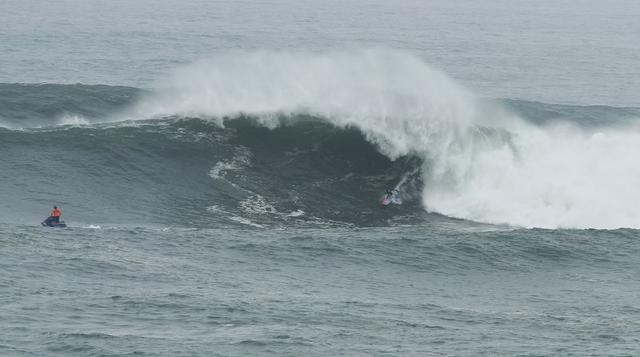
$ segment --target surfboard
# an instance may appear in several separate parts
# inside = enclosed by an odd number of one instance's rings
[[[43,221],[42,223],[41,221],[41,225],[45,227],[60,228],[66,228],[67,226],[64,221],[61,221],[58,223],[47,224],[47,223]]]
[[[383,206],[389,205],[392,201],[392,199],[387,195],[385,195],[381,197],[379,201],[381,205],[385,205]]]
[[[397,189],[394,189],[394,193],[392,195],[386,194],[382,196],[379,200],[379,203],[384,206],[386,206],[392,203],[394,204],[401,205],[403,200],[399,197],[399,193]]]

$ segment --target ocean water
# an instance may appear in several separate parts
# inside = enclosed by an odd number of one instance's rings
[[[0,356],[637,356],[640,352],[640,233],[640,155],[640,41],[640,6],[631,1],[347,1],[41,1],[0,2],[0,281]],[[68,229],[43,228],[39,225],[54,204],[61,208]],[[387,188],[396,188],[402,204],[380,205],[379,200]]]

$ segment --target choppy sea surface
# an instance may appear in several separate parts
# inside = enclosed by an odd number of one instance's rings
[[[640,233],[640,175],[639,24],[640,7],[633,2],[415,1],[191,1],[65,1],[49,2],[31,0],[0,3],[0,185],[0,356],[551,356],[634,356],[640,354]],[[60,206],[67,229],[39,226],[53,205]],[[397,189],[395,202],[385,207],[379,203],[386,189]]]

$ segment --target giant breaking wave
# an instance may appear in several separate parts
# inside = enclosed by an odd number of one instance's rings
[[[123,121],[132,127],[138,120],[161,119],[156,125],[166,125],[167,118],[197,118],[234,130],[249,130],[255,141],[231,148],[231,157],[211,164],[209,179],[219,180],[230,172],[244,172],[229,185],[240,185],[246,176],[261,173],[241,170],[255,163],[255,146],[262,138],[272,145],[293,140],[284,134],[296,136],[330,151],[332,143],[339,151],[362,147],[360,136],[382,154],[379,158],[367,150],[350,152],[363,154],[362,161],[380,160],[378,171],[338,169],[340,175],[372,175],[373,180],[363,179],[349,189],[361,196],[331,220],[354,210],[367,199],[376,200],[376,190],[401,182],[409,182],[406,191],[418,199],[426,211],[473,221],[529,227],[562,228],[640,228],[640,211],[635,205],[640,199],[640,158],[636,154],[640,148],[639,108],[553,105],[512,100],[500,101],[480,99],[441,72],[432,68],[414,55],[382,49],[318,54],[260,52],[228,54],[179,69],[170,79],[159,83],[156,89],[143,95],[127,108],[109,116],[109,121]],[[275,213],[279,209],[260,192],[259,183],[251,193],[242,197],[254,211]],[[274,170],[281,170],[296,152],[286,150],[270,158]],[[348,134],[337,142],[326,139],[330,128],[346,133],[355,130],[360,134]],[[331,195],[337,192],[315,191],[313,185],[304,192],[294,190],[296,195]],[[307,213],[292,204],[282,216],[295,217]],[[208,205],[209,212],[226,212],[225,205]],[[287,195],[288,177],[283,177],[279,195]],[[294,170],[286,172],[299,181],[305,174]],[[358,162],[358,155],[349,157],[347,166]],[[320,132],[306,125],[327,126]],[[92,122],[90,117],[70,124]],[[313,144],[302,150],[307,153],[314,151]],[[292,196],[289,201],[295,203],[298,198]],[[341,190],[337,196],[350,194]]]

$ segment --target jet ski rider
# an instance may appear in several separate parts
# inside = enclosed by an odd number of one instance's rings
[[[60,221],[61,211],[56,207],[58,206],[54,206],[52,211],[51,212],[50,217],[50,221],[55,223],[59,223]]]

